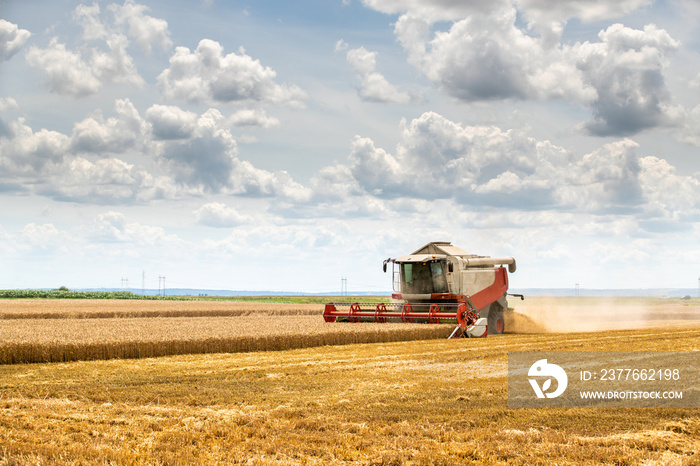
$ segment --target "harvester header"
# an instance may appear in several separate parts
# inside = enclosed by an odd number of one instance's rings
[[[417,322],[436,323],[457,322],[457,327],[451,337],[462,336],[478,337],[503,333],[506,327],[508,284],[508,272],[513,273],[516,269],[515,259],[511,257],[496,258],[471,254],[447,242],[431,242],[410,254],[384,260],[383,269],[387,272],[388,264],[392,264],[393,289],[392,302],[376,305],[364,303],[328,303],[324,310],[324,319],[328,322],[348,321],[353,322]]]

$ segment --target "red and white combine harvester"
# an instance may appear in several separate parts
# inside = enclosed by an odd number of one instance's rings
[[[364,303],[326,303],[323,315],[326,322],[410,322],[447,323],[456,321],[457,326],[449,338],[466,337],[485,337],[489,334],[500,334],[505,331],[508,320],[508,276],[505,265],[512,274],[517,268],[513,257],[495,258],[470,254],[448,242],[431,242],[411,254],[392,259],[386,259],[383,264],[386,273],[388,263],[392,264],[394,292],[391,303],[372,304]],[[511,295],[525,299],[522,295]]]

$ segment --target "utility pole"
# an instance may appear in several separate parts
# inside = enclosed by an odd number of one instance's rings
[[[578,297],[580,295],[579,290],[579,283],[577,283],[579,282],[575,283],[575,296]]]
[[[347,296],[348,292],[347,285],[347,279],[346,277],[342,277],[341,280],[341,296]]]
[[[128,288],[128,278],[121,277],[121,286],[124,291]]]
[[[142,273],[142,295],[145,295],[145,270],[143,270]]]

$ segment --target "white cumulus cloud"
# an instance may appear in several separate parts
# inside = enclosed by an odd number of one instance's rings
[[[365,202],[367,197],[394,202],[404,199],[425,200],[437,202],[442,199],[473,208],[488,206],[506,207],[518,211],[536,211],[585,212],[597,215],[625,214],[648,218],[680,218],[689,219],[698,214],[700,179],[696,176],[679,176],[665,160],[654,157],[639,158],[637,143],[629,139],[614,141],[584,155],[577,155],[548,141],[540,141],[514,130],[505,131],[493,126],[467,126],[456,123],[434,112],[427,112],[410,122],[404,122],[401,138],[394,154],[376,146],[371,138],[356,136],[346,165],[339,164],[321,169],[310,182],[317,202],[342,202],[340,195],[354,200],[347,204]]]
[[[27,40],[31,35],[29,31],[24,29],[20,29],[17,25],[3,19],[0,19],[0,62],[8,60],[18,52],[24,45]]]
[[[100,6],[96,3],[94,3],[90,6],[82,4],[77,6],[73,13],[73,17],[76,22],[81,25],[83,32],[82,39],[89,41],[94,40],[98,40],[106,38],[108,33],[105,25],[100,18]]]
[[[114,12],[116,24],[119,25],[128,24],[129,28],[128,31],[129,37],[133,38],[147,53],[151,53],[152,44],[157,44],[164,50],[170,49],[172,43],[169,34],[167,21],[144,14],[150,9],[147,6],[134,3],[133,0],[126,0],[122,6],[114,4],[110,5],[110,9]]]
[[[14,98],[10,97],[0,97],[0,112],[3,112],[11,110],[16,110],[20,107],[19,106]]]
[[[72,149],[79,152],[89,152],[103,154],[107,152],[121,153],[130,148],[135,147],[142,143],[147,131],[147,127],[134,106],[129,99],[118,99],[115,103],[116,117],[109,118],[105,121],[101,115],[84,119],[74,125],[71,140]]]
[[[187,47],[177,47],[170,59],[170,66],[159,75],[158,81],[162,94],[167,98],[181,99],[191,102],[212,102],[221,103],[244,102],[282,103],[294,106],[301,106],[307,94],[297,86],[275,83],[276,72],[269,67],[264,66],[241,50],[237,53],[224,54],[223,47],[218,42],[208,39],[202,39],[194,51],[190,51]]]
[[[239,126],[258,127],[267,129],[276,127],[280,125],[279,119],[267,115],[263,109],[240,109],[230,116],[228,121],[235,126]]]
[[[58,200],[101,205],[134,204],[143,204],[158,199],[175,197],[176,191],[174,183],[168,178],[161,176],[156,177],[142,168],[115,158],[101,159],[93,162],[81,157],[73,157],[44,175],[46,182],[37,188],[37,193]]]
[[[186,139],[193,135],[197,124],[197,114],[193,112],[183,110],[176,106],[168,106],[155,104],[146,111],[146,119],[151,123],[154,136],[158,139],[166,140],[177,139]]]
[[[235,209],[223,203],[217,202],[212,202],[204,205],[197,210],[193,212],[198,223],[202,225],[219,228],[228,228],[251,222],[251,218],[241,214]]]
[[[146,251],[141,247],[149,249],[155,247],[162,248],[183,249],[184,241],[175,235],[167,234],[163,228],[128,221],[126,215],[117,211],[108,211],[98,215],[88,224],[82,227],[79,231],[81,241],[88,239],[94,242],[91,247],[95,252],[102,253],[108,252],[97,244],[102,243],[126,243],[131,250],[126,253],[135,256]],[[124,254],[124,249],[113,250],[114,253]]]
[[[31,46],[27,52],[25,57],[28,64],[42,71],[51,90],[56,93],[80,98],[98,93],[106,83],[119,83],[142,87],[145,82],[138,72],[132,57],[127,51],[130,39],[115,25],[106,24],[100,17],[100,7],[96,3],[90,6],[78,5],[73,13],[73,18],[83,29],[82,38],[86,43],[72,51],[57,37],[53,37],[47,47]],[[139,10],[139,6],[128,0],[123,8],[131,7]],[[123,18],[132,18],[128,14]]]
[[[70,138],[61,133],[44,129],[35,132],[31,127],[26,124],[24,117],[7,124],[7,135],[0,138],[0,178],[8,182],[16,182],[26,177],[33,177],[40,173],[47,168],[62,163],[70,142]]]
[[[47,48],[32,47],[27,51],[26,59],[29,64],[42,70],[47,77],[49,86],[52,91],[76,97],[82,97],[96,93],[101,89],[102,83],[93,70],[90,64],[78,53],[69,51],[63,43],[59,43],[58,38],[53,38]]]
[[[412,97],[409,93],[400,91],[393,85],[380,73],[376,71],[376,60],[377,52],[371,52],[361,46],[360,48],[352,49],[347,52],[346,58],[361,80],[361,85],[358,91],[359,96],[365,101],[385,103],[407,103],[411,101]]]
[[[528,22],[528,26],[542,35],[547,45],[554,45],[560,40],[562,32],[567,22],[572,18],[577,18],[584,22],[598,21],[620,17],[626,14],[649,5],[652,0],[620,0],[616,1],[598,0],[561,0],[554,2],[546,0],[516,0],[517,5],[524,15]]]
[[[96,93],[101,90],[104,83],[114,82],[140,86],[145,83],[137,71],[132,58],[126,51],[128,42],[125,36],[116,33],[105,40],[110,52],[102,52],[95,48],[91,48],[75,52],[67,49],[65,44],[59,42],[58,38],[53,37],[46,48],[30,47],[26,54],[27,63],[41,70],[45,75],[50,89],[54,92],[75,97],[85,97]]]

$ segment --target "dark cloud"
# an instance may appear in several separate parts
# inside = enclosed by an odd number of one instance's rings
[[[0,138],[4,137],[8,138],[7,137],[11,136],[11,132],[9,126],[4,122],[2,118],[0,118]]]
[[[670,102],[669,94],[665,86],[663,75],[657,70],[647,70],[641,71],[626,69],[621,69],[612,74],[605,76],[603,80],[596,83],[598,97],[592,105],[594,113],[594,120],[584,125],[590,134],[598,136],[626,136],[635,134],[640,131],[666,124],[668,120],[663,104]]]
[[[207,192],[217,193],[232,186],[231,179],[234,158],[232,154],[236,147],[227,138],[199,136],[182,143],[168,145],[162,156],[170,162],[176,181],[182,184],[201,187]]]
[[[662,70],[667,57],[674,53],[679,44],[665,31],[652,25],[645,26],[644,30],[635,30],[616,23],[598,35],[602,42],[595,44],[583,44],[574,51],[578,54],[577,67],[582,71],[585,81],[595,88],[597,96],[591,104],[595,119],[585,126],[591,134],[601,136],[622,136],[634,134],[642,130],[667,124],[669,120],[667,114],[670,102],[670,95],[666,87]]]
[[[395,33],[409,55],[409,61],[447,94],[468,102],[510,99],[532,100],[551,99],[563,100],[590,108],[594,119],[584,126],[590,134],[598,136],[627,136],[649,128],[668,125],[671,119],[670,95],[665,85],[664,72],[667,60],[680,45],[669,33],[653,25],[647,25],[641,30],[614,24],[599,33],[599,41],[578,43],[570,46],[559,43],[563,22],[549,34],[538,37],[517,22],[518,10],[510,2],[497,4],[487,11],[479,13],[464,11],[465,17],[455,18],[448,30],[440,30],[429,20],[414,13],[424,9],[410,1],[398,2],[392,9],[408,11],[396,22]],[[546,13],[541,1],[524,1],[520,8],[527,8],[534,25],[540,28],[552,23],[552,15],[560,14],[564,23],[570,16],[583,14],[583,9],[567,0]],[[639,7],[641,0],[630,0],[614,7],[596,4],[595,11],[586,13],[587,18],[602,18]]]

